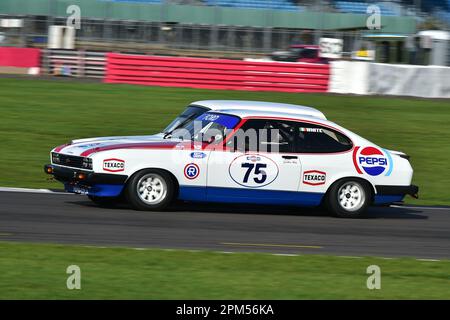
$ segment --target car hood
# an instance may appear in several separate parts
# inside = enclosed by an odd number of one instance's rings
[[[133,136],[120,136],[100,137],[90,138],[76,139],[71,141],[71,144],[90,143],[105,142],[113,140],[122,140],[143,141],[150,141],[163,140],[164,136],[163,132],[158,134],[153,135]]]
[[[175,139],[165,140],[163,138],[163,134],[156,134],[158,135],[146,136],[128,136],[106,137],[79,139],[71,141],[71,143],[57,147],[51,151],[64,154],[78,156],[85,156],[102,151],[117,149],[130,148],[173,148],[180,141]]]

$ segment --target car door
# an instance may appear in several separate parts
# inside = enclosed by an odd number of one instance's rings
[[[267,119],[250,119],[231,137],[226,141],[225,148],[217,148],[212,151],[208,159],[207,192],[208,201],[233,202],[264,203],[283,203],[296,196],[299,186],[301,175],[301,164],[298,156],[294,152],[295,145],[294,140],[295,122]]]

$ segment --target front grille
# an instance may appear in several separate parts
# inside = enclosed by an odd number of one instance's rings
[[[66,155],[62,154],[53,153],[53,161],[52,159],[53,164],[60,165],[77,168],[84,168],[83,165],[83,161],[84,157]],[[59,159],[59,162],[55,161],[55,157]]]

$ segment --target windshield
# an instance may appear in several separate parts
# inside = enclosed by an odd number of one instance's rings
[[[183,139],[187,139],[198,142],[215,143],[222,141],[224,137],[232,131],[239,122],[240,118],[236,116],[208,112],[202,115],[182,128],[178,129],[174,132],[174,137],[177,136]]]
[[[169,133],[175,130],[176,129],[182,128],[189,124],[189,123],[200,115],[203,114],[209,110],[209,109],[203,107],[197,106],[189,106],[163,130],[163,133]]]

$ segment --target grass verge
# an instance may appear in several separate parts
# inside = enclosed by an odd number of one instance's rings
[[[347,96],[320,94],[297,94],[265,92],[243,92],[151,87],[58,81],[14,79],[0,79],[0,130],[2,145],[0,156],[0,186],[22,187],[59,188],[60,184],[47,181],[41,167],[48,162],[48,153],[51,148],[75,138],[116,135],[129,135],[152,134],[160,131],[191,101],[206,99],[242,99],[283,102],[309,105],[322,110],[328,118],[386,148],[404,151],[412,156],[411,161],[415,171],[414,182],[421,187],[421,201],[407,200],[419,204],[450,204],[448,189],[450,182],[450,172],[447,168],[450,151],[450,101],[399,98]]]
[[[170,251],[157,249],[137,250],[126,248],[101,248],[73,246],[10,243],[1,242],[0,249],[0,299],[450,299],[450,261],[418,261],[413,259],[351,258],[313,255],[297,256],[281,256],[257,253],[239,253],[193,252],[177,250]],[[67,277],[66,270],[69,265],[78,265],[81,270],[81,290],[68,290],[66,286]],[[368,265],[378,265],[381,269],[381,290],[370,290],[365,286],[368,276],[366,272]]]

